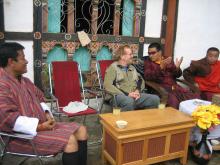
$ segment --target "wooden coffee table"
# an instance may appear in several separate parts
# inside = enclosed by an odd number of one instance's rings
[[[120,117],[112,114],[112,113],[105,114],[101,114],[100,116],[103,127],[103,145],[102,147],[103,161],[107,161],[113,165],[142,165],[151,164],[172,159],[179,158],[182,164],[186,164],[190,131],[191,128],[195,125],[192,118],[189,116],[172,108],[166,108],[163,110],[155,109],[124,112],[121,112]],[[119,119],[129,122],[126,128],[122,129],[117,128],[115,122]]]

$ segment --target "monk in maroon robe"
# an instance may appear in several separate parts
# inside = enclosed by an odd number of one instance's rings
[[[30,80],[22,76],[23,73],[27,72],[27,62],[23,51],[24,47],[17,43],[5,43],[0,46],[0,65],[1,69],[0,84],[0,131],[11,133],[18,132],[26,134],[30,134],[34,136],[33,143],[35,143],[36,148],[39,155],[47,155],[56,154],[63,151],[63,158],[62,156],[63,165],[86,165],[87,153],[87,132],[85,127],[75,123],[55,122],[54,118],[46,111],[45,111],[41,105],[44,100],[44,95]],[[7,150],[13,152],[34,154],[31,144],[24,140],[15,138],[10,141]]]
[[[181,60],[176,59],[176,63],[174,63],[171,57],[165,58],[162,56],[161,45],[157,43],[153,43],[149,45],[148,50],[149,58],[146,58],[144,62],[144,74],[145,80],[148,80],[153,81],[160,84],[161,86],[165,88],[168,93],[168,98],[167,105],[173,107],[177,109],[179,108],[179,103],[182,101],[195,98],[199,98],[199,94],[195,94],[188,90],[182,87],[176,83],[176,78],[180,77],[182,74],[182,72],[180,68],[183,58],[179,59]]]
[[[207,50],[206,57],[197,61],[192,61],[189,67],[184,70],[183,73],[184,78],[191,83],[194,84],[199,87],[200,91],[202,92],[202,97],[203,99],[211,101],[212,99],[213,94],[220,94],[220,61],[218,61],[219,55],[219,49],[215,48],[216,47],[212,47]]]

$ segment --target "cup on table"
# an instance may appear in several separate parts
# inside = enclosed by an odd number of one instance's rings
[[[114,107],[113,110],[113,114],[116,115],[120,115],[121,109],[118,107]]]
[[[165,108],[165,104],[163,103],[161,103],[158,105],[158,109],[164,110]]]
[[[121,129],[125,128],[127,126],[128,122],[123,120],[117,120],[116,123],[117,127]]]

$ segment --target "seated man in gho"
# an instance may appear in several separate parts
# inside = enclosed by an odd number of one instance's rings
[[[207,50],[207,52],[205,58],[203,58],[197,61],[192,61],[189,67],[187,68],[183,71],[183,75],[184,79],[191,83],[193,83],[197,86],[198,86],[201,92],[202,92],[201,96],[203,99],[211,101],[212,99],[213,94],[215,94],[220,93],[220,61],[218,60],[219,56],[219,49],[215,48],[216,47],[212,47]]]
[[[106,71],[104,82],[104,86],[105,90],[106,90],[112,94],[115,95],[115,99],[113,99],[114,103],[122,109],[122,111],[126,111],[138,109],[154,108],[158,107],[159,102],[160,100],[158,96],[150,94],[142,93],[143,88],[144,90],[145,84],[142,78],[136,70],[134,66],[132,66],[133,60],[133,54],[131,48],[127,45],[124,46],[121,46],[116,53],[114,57],[116,61],[109,66]]]
[[[1,69],[0,84],[0,131],[11,133],[17,132],[34,135],[33,144],[34,142],[39,155],[54,155],[63,151],[62,161],[64,165],[86,165],[87,157],[87,132],[85,127],[73,122],[72,123],[56,122],[48,110],[44,111],[43,107],[45,107],[44,98],[43,94],[29,79],[22,76],[23,74],[27,72],[27,66],[28,62],[25,58],[25,55],[23,51],[24,47],[17,43],[3,43],[0,47],[0,65]],[[24,153],[29,154],[34,154],[30,143],[16,138],[10,141],[7,149],[12,152]]]

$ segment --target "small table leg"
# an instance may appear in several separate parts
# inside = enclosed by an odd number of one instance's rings
[[[102,155],[102,163],[105,165],[107,165],[107,159],[105,158],[103,154]]]
[[[180,158],[180,163],[183,165],[185,165],[187,162],[187,156],[183,156],[185,157]]]

